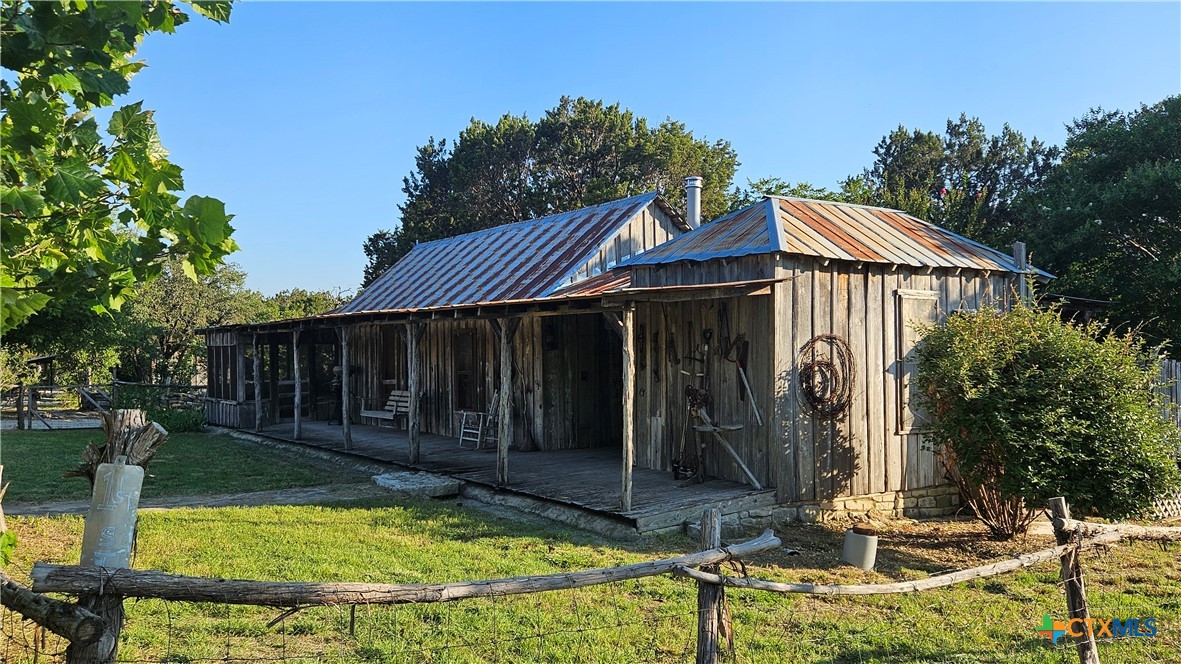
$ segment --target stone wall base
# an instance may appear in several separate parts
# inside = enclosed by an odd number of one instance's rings
[[[814,523],[819,522],[837,522],[874,514],[895,518],[934,518],[954,515],[960,508],[959,490],[951,484],[906,491],[877,493],[838,498],[830,501],[789,503],[745,511],[725,516],[723,525],[726,532],[736,533],[745,528],[761,527],[794,522]],[[698,526],[696,522],[686,523],[686,529],[691,535]]]

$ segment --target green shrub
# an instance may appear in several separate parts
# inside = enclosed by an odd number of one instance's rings
[[[1080,326],[1061,322],[1058,312],[1019,304],[1009,312],[986,309],[977,312],[952,314],[942,324],[930,328],[918,350],[918,402],[932,418],[928,440],[956,467],[953,475],[969,499],[978,498],[977,512],[997,535],[1010,537],[1028,526],[1002,513],[1014,505],[1041,508],[1051,496],[1064,496],[1077,514],[1121,518],[1144,513],[1153,500],[1179,484],[1178,461],[1181,456],[1181,431],[1163,418],[1163,396],[1151,389],[1158,374],[1159,358],[1132,335],[1102,334],[1098,325]]]
[[[170,433],[194,432],[202,430],[207,420],[202,407],[191,405],[170,405],[168,397],[170,389],[162,386],[137,384],[119,384],[118,389],[118,408],[127,409],[131,408],[144,410],[149,420],[158,423]]]
[[[203,409],[189,407],[173,408],[149,409],[146,413],[151,421],[158,423],[167,430],[170,434],[201,431],[206,423],[206,417]]]

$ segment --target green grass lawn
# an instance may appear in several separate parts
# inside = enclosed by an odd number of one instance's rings
[[[238,441],[226,435],[186,433],[171,435],[149,466],[142,493],[144,499],[168,496],[205,495],[367,481],[369,477],[326,462],[319,462]],[[101,429],[50,431],[4,431],[0,436],[0,461],[4,466],[3,480],[11,485],[4,499],[7,504],[67,500],[85,500],[89,498],[89,484],[84,478],[64,478],[63,474],[77,466],[81,459],[81,452],[89,441],[99,442],[104,438]]]
[[[358,607],[352,635],[348,607],[308,608],[266,628],[279,609],[130,600],[120,659],[181,662],[200,659],[271,658],[312,661],[479,662],[638,662],[691,660],[695,636],[695,585],[680,579],[658,577],[576,590],[420,606]],[[187,509],[142,514],[135,567],[198,575],[279,580],[437,582],[568,571],[655,559],[696,549],[682,536],[622,545],[576,531],[507,520],[442,501],[398,501],[392,498],[329,506]],[[1055,561],[1020,572],[921,594],[855,598],[785,596],[753,591],[729,590],[737,648],[730,662],[1075,662],[1078,658],[1068,642],[1053,648],[1035,632],[1045,613],[1061,619],[1065,606]],[[895,525],[883,534],[878,572],[866,572],[838,564],[842,530],[820,526],[792,526],[779,531],[785,543],[801,550],[800,556],[776,550],[747,562],[751,576],[787,581],[850,583],[912,579],[1050,546],[1050,538],[1036,537],[1004,543],[988,541],[977,523]],[[1177,548],[1165,549],[1155,544],[1128,544],[1083,559],[1093,617],[1156,617],[1160,632],[1156,638],[1126,638],[1099,644],[1103,662],[1175,661],[1181,649],[1181,564]],[[34,560],[76,562],[82,529],[80,517],[9,519],[19,539],[10,573],[25,575]]]

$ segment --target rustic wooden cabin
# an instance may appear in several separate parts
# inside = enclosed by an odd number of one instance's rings
[[[911,406],[912,351],[919,335],[916,323],[932,322],[957,309],[1006,302],[1028,268],[1018,260],[900,212],[845,204],[772,197],[699,227],[700,178],[690,178],[687,221],[654,193],[418,245],[352,301],[335,312],[313,318],[207,329],[210,422],[451,475],[471,483],[603,515],[642,531],[675,527],[710,503],[744,517],[843,507],[927,514],[953,506],[940,463],[921,443],[922,415]]]

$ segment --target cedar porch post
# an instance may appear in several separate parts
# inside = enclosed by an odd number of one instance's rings
[[[262,427],[262,391],[261,360],[261,348],[259,342],[259,334],[255,333],[252,340],[253,356],[254,402],[255,407],[254,420],[254,427],[256,432],[260,432]]]
[[[246,401],[246,382],[245,359],[245,339],[243,335],[235,334],[235,389],[235,400],[238,402],[239,406]]]
[[[268,420],[269,425],[279,422],[280,408],[279,381],[279,366],[278,362],[279,354],[279,344],[276,338],[272,337],[269,344],[268,368],[271,405]]]
[[[420,341],[426,327],[424,323],[406,323],[405,328],[405,333],[407,344],[408,387],[409,395],[407,428],[409,445],[409,462],[413,464],[419,462],[420,456],[420,406],[421,398],[420,361]]]
[[[293,374],[295,386],[294,395],[294,427],[293,438],[298,441],[302,435],[302,379],[299,358],[299,331],[295,330],[292,334],[292,347],[291,358],[293,366]]]
[[[508,451],[512,435],[512,386],[513,354],[512,341],[519,322],[515,317],[498,320],[497,330],[500,342],[500,375],[497,450],[497,478],[498,486],[507,486],[509,482],[508,473]]]
[[[342,327],[337,329],[340,342],[341,356],[341,367],[342,371],[341,378],[341,422],[345,449],[350,451],[352,447],[351,426],[350,361],[349,357],[348,334],[347,328]]]
[[[634,396],[635,374],[634,347],[634,304],[628,303],[624,308],[621,315],[622,329],[622,441],[623,453],[621,479],[621,507],[624,512],[632,510],[632,474],[634,463],[635,446],[633,424],[634,426]]]

